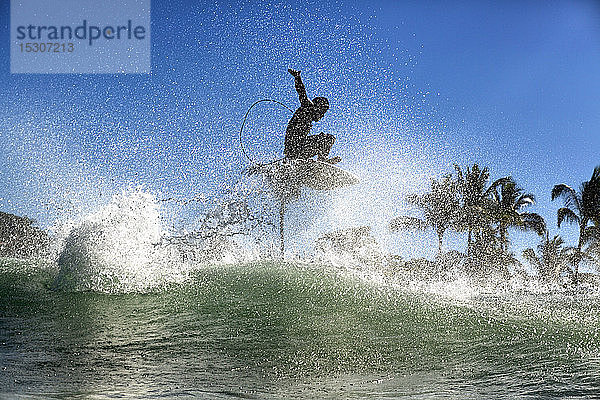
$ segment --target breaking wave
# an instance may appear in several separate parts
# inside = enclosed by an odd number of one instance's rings
[[[86,216],[79,222],[74,224],[64,240],[64,246],[58,258],[59,273],[55,283],[56,288],[66,290],[110,292],[143,292],[183,282],[189,277],[190,265],[183,260],[176,247],[161,245],[163,233],[158,203],[156,197],[139,189],[135,189],[114,196],[111,202],[97,211]]]

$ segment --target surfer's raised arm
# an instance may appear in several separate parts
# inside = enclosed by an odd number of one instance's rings
[[[309,99],[307,95],[306,90],[301,78],[301,72],[293,69],[288,69],[288,71],[295,79],[295,88],[298,94],[301,106],[309,106],[313,104]]]

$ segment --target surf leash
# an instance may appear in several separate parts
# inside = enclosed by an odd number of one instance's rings
[[[276,100],[270,99],[261,99],[256,101],[249,107],[244,116],[242,124],[239,133],[239,141],[242,152],[246,159],[252,164],[250,168],[256,166],[264,166],[272,164],[280,161],[284,159],[285,157],[274,160],[267,163],[260,163],[255,161],[249,154],[243,143],[243,134],[245,125],[249,114],[252,109],[253,108],[260,103],[265,102],[270,102],[275,103],[285,108],[291,112],[295,112],[293,110],[283,103]]]
[[[276,100],[264,98],[256,101],[249,107],[244,116],[239,133],[239,141],[240,147],[244,156],[251,164],[250,166],[243,169],[242,173],[252,174],[252,171],[258,167],[270,165],[282,160],[286,157],[279,158],[266,163],[260,163],[255,161],[249,154],[243,143],[243,134],[245,125],[250,111],[257,105],[264,102],[270,102],[275,103],[285,108],[291,112],[295,112],[293,110],[283,103]],[[183,205],[186,205],[193,202],[205,202],[208,198],[202,194],[191,198],[183,198],[169,197],[158,200],[161,202],[172,202]],[[233,185],[234,187],[241,179],[241,178]]]

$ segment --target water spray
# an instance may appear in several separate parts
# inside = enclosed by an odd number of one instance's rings
[[[266,163],[258,163],[249,155],[243,143],[243,133],[247,118],[251,110],[260,103],[265,102],[270,102],[275,103],[285,108],[291,112],[295,112],[292,109],[283,103],[272,99],[261,99],[256,101],[249,107],[244,116],[239,133],[239,139],[240,147],[244,156],[246,157],[251,164],[250,168],[255,167],[260,167],[270,165],[282,161],[286,157],[279,158]],[[281,256],[283,257],[285,248],[284,245],[284,224],[285,204],[285,200],[283,197],[280,201],[279,217],[280,249]]]
[[[251,110],[257,105],[264,102],[268,102],[275,103],[292,112],[295,111],[280,101],[265,98],[256,101],[249,107],[244,115],[239,132],[239,143],[241,151],[244,157],[252,164],[241,172],[251,174],[251,170],[277,163],[285,159],[285,157],[278,158],[274,160],[264,163],[257,162],[255,158],[252,157],[249,151],[245,146],[243,141],[244,129]],[[283,257],[284,251],[284,223],[285,205],[286,199],[282,197],[280,201],[279,214],[280,252]],[[182,205],[186,205],[192,202],[199,202],[206,201],[206,197],[202,195],[187,199],[179,199],[172,197],[170,197],[160,200],[164,202],[174,202]]]

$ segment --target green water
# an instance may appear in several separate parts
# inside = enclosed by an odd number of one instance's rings
[[[183,398],[330,399],[349,398],[389,399],[590,398],[600,396],[600,351],[598,298],[592,295],[540,294],[509,292],[456,298],[367,281],[317,265],[265,263],[207,267],[195,271],[188,282],[152,293],[115,295],[51,290],[56,274],[54,267],[4,261],[0,271],[0,398]]]

